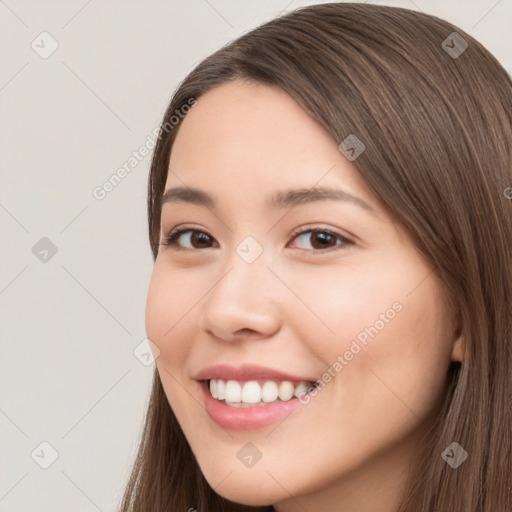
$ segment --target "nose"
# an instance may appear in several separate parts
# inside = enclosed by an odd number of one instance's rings
[[[272,336],[280,327],[280,316],[282,300],[279,283],[272,271],[267,268],[267,262],[262,255],[255,261],[248,263],[235,253],[216,279],[212,289],[201,303],[203,308],[198,327],[209,335],[230,342],[234,342],[249,338],[258,339]]]

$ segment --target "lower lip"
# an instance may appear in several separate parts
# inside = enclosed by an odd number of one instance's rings
[[[205,401],[205,407],[208,414],[212,420],[224,429],[239,431],[247,431],[259,429],[276,423],[285,418],[302,405],[303,405],[297,398],[293,398],[287,401],[282,401],[272,402],[262,406],[257,404],[253,407],[235,407],[229,406],[213,397],[208,389],[206,380],[199,383],[203,393]]]

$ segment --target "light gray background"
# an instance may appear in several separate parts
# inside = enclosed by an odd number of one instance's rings
[[[150,156],[141,161],[102,201],[92,196],[93,188],[101,185],[141,147],[156,127],[175,87],[197,62],[233,38],[284,10],[321,2],[280,0],[102,1],[96,0],[48,1],[0,0],[1,63],[0,67],[1,165],[0,215],[2,246],[0,273],[0,512],[114,511],[120,498],[137,445],[154,365],[145,366],[132,352],[145,339],[144,308],[152,267],[146,224],[146,186]],[[374,2],[416,9],[448,19],[478,39],[512,72],[512,0],[412,0]],[[57,253],[43,262],[31,250],[45,236],[57,247]],[[43,59],[31,46],[32,42],[41,53],[51,50],[51,40],[39,34],[46,30],[60,45],[52,55]],[[39,466],[51,463],[52,449],[40,443],[47,442],[58,452],[58,457],[46,470]]]

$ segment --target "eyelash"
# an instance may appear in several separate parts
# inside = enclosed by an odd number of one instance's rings
[[[340,246],[343,248],[354,244],[354,242],[340,234],[324,228],[315,228],[305,227],[295,230],[292,234],[292,240],[303,234],[308,232],[315,233],[326,233],[341,241],[342,243],[326,249],[307,249],[299,248],[297,250],[316,253],[324,253],[335,249]],[[170,232],[159,245],[166,246],[172,246],[174,250],[202,250],[200,249],[193,249],[186,247],[181,247],[177,245],[177,241],[181,235],[187,232],[196,232],[203,233],[212,239],[214,238],[210,234],[203,230],[185,227],[187,228],[177,228]],[[212,247],[207,247],[208,249]]]

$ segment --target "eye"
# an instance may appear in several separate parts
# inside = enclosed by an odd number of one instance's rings
[[[294,239],[300,240],[302,238],[306,246],[309,244],[318,252],[326,249],[330,249],[337,246],[342,246],[353,245],[353,242],[340,234],[326,229],[321,228],[311,229],[313,228],[306,229],[302,228],[294,233]],[[309,248],[303,246],[298,249],[311,251]],[[337,243],[338,240],[342,243]]]
[[[198,229],[190,228],[178,228],[171,231],[160,244],[164,246],[173,246],[176,250],[185,249],[199,249],[210,248],[214,242],[214,238],[206,232]],[[301,228],[292,234],[293,240],[304,238],[302,245],[308,240],[314,251],[318,252],[338,246],[342,246],[353,245],[354,242],[350,240],[338,233],[325,229],[320,228],[312,229]],[[178,243],[182,237],[186,240],[185,246]],[[300,250],[312,251],[305,246],[299,247]]]
[[[160,243],[160,245],[168,246],[172,246],[177,249],[188,249],[205,248],[209,248],[208,244],[214,239],[207,233],[198,229],[186,228],[180,228],[172,231],[164,238],[164,242]],[[178,244],[179,238],[185,238],[189,245],[184,247]],[[187,234],[186,238],[181,236]],[[193,245],[197,243],[197,247]]]

